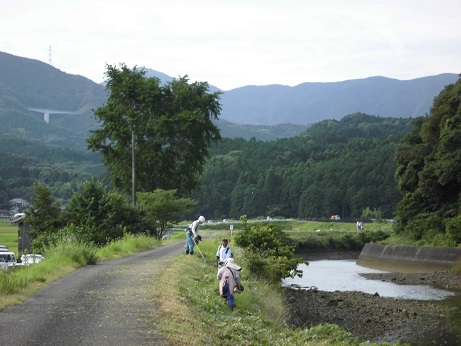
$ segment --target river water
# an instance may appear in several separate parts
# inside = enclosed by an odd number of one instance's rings
[[[377,280],[372,280],[364,278],[359,274],[364,273],[386,273],[386,271],[378,270],[357,265],[355,260],[320,260],[318,261],[309,261],[309,265],[304,264],[300,264],[298,268],[303,271],[303,277],[287,278],[282,280],[282,286],[292,286],[306,289],[315,288],[319,290],[330,292],[337,291],[359,291],[371,294],[377,293],[382,297],[387,297],[399,299],[440,301],[457,296],[456,292],[441,289],[426,285],[403,285]]]
[[[374,269],[357,265],[355,260],[319,260],[317,261],[309,261],[309,265],[304,264],[300,264],[298,268],[303,271],[303,277],[286,278],[282,281],[282,285],[286,287],[293,287],[299,289],[316,289],[329,292],[340,291],[358,291],[371,294],[377,293],[382,297],[386,297],[405,300],[423,300],[436,302],[444,306],[448,311],[446,323],[459,330],[461,323],[461,292],[456,292],[435,287],[428,285],[414,285],[398,284],[376,280],[367,279],[361,276],[362,273],[386,273],[386,271]],[[415,345],[459,345],[460,335],[456,334],[445,336],[441,334],[433,336],[428,340],[422,335],[411,343]]]

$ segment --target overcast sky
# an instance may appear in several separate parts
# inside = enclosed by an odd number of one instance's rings
[[[51,62],[53,66],[67,73],[82,75],[98,83],[104,81],[105,64],[118,65],[123,62],[130,67],[143,66],[162,72],[173,77],[188,75],[191,81],[205,81],[224,90],[250,85],[280,84],[293,86],[305,82],[329,82],[377,76],[382,76],[405,80],[443,73],[461,73],[461,0],[193,0],[0,0],[0,51],[45,62]]]

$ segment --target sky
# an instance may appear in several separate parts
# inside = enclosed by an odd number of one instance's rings
[[[48,63],[66,73],[81,75],[99,83],[105,79],[106,65],[118,66],[122,63],[130,67],[146,67],[176,78],[188,75],[190,82],[206,82],[223,90],[229,90],[244,86],[278,84],[293,86],[306,82],[333,82],[379,76],[405,80],[440,74],[461,72],[461,0],[208,0],[0,0],[0,51]]]

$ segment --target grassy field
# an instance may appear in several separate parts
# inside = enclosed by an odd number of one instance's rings
[[[294,220],[289,222],[292,224],[287,228],[286,233],[292,237],[311,232],[334,232],[357,233],[356,227],[356,223],[349,223],[334,221],[327,222],[323,222],[305,221]],[[392,222],[384,222],[382,223],[364,223],[364,231],[373,232],[377,231],[392,232]]]
[[[6,219],[0,219],[0,245],[4,245],[8,247],[10,251],[11,251],[17,254],[18,248],[18,228],[17,224],[12,224]]]

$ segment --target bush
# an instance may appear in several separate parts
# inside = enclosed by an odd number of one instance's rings
[[[283,278],[303,274],[297,271],[298,264],[303,262],[302,259],[297,259],[293,258],[295,248],[289,245],[290,240],[286,234],[274,224],[268,223],[261,223],[250,226],[247,223],[246,216],[241,217],[243,230],[237,233],[235,237],[235,244],[243,249],[248,262],[248,267],[253,274],[270,282],[278,282]]]
[[[461,244],[461,216],[456,216],[458,217],[452,218],[447,220],[445,224],[446,230],[446,234],[449,239],[455,243],[454,245],[456,246],[460,244]]]

